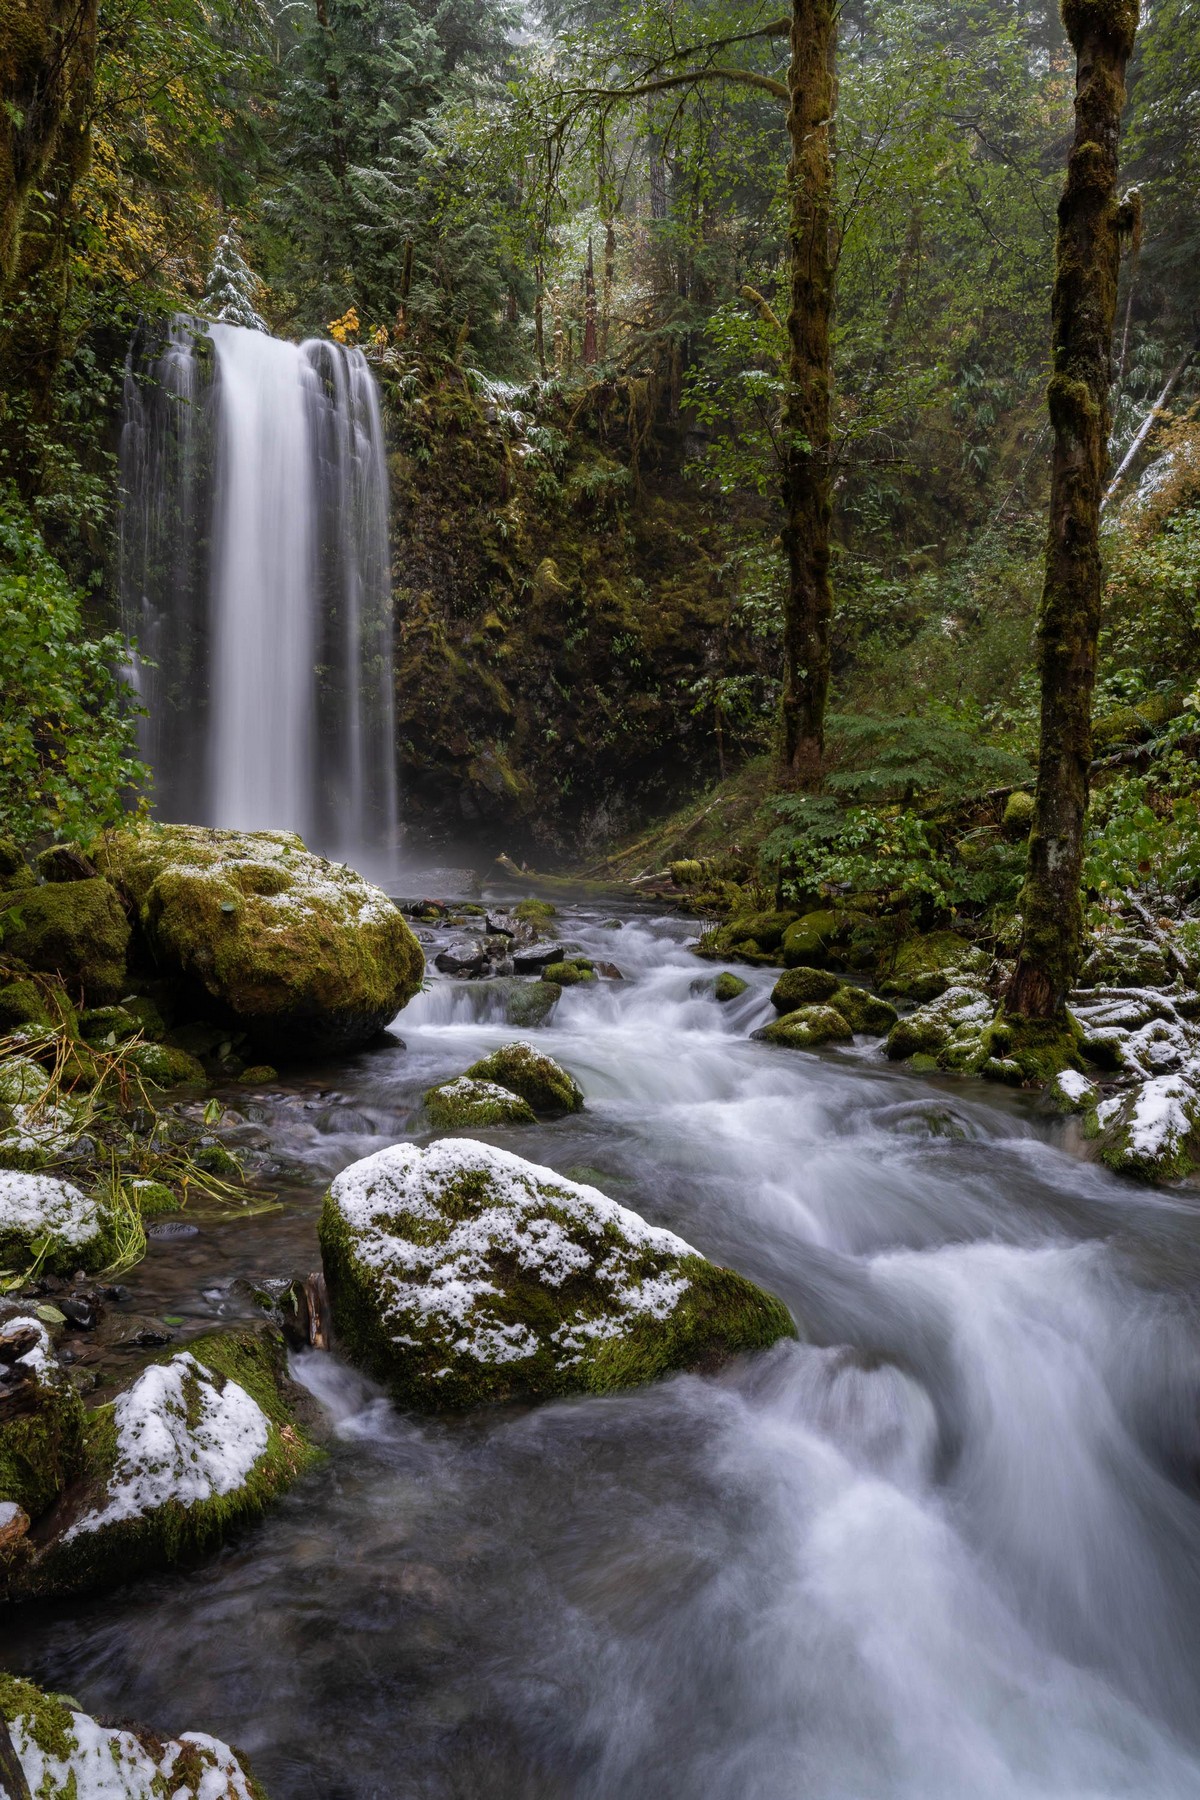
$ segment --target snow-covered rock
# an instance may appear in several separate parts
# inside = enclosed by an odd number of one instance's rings
[[[190,1800],[264,1800],[242,1757],[222,1741],[201,1732],[184,1732],[178,1739],[162,1738],[149,1731],[103,1724],[65,1697],[42,1692],[31,1683],[0,1673],[0,1708],[32,1800]]]
[[[40,1168],[67,1149],[86,1127],[90,1109],[87,1102],[54,1088],[50,1075],[32,1057],[17,1055],[0,1060],[0,1167],[26,1170]]]
[[[42,1268],[65,1273],[102,1267],[111,1251],[109,1218],[98,1202],[67,1181],[29,1172],[0,1169],[0,1266],[19,1271],[29,1266],[40,1255]]]
[[[795,1330],[783,1304],[731,1270],[717,1268],[674,1233],[655,1227],[602,1193],[506,1152],[469,1139],[445,1139],[425,1149],[398,1143],[349,1167],[333,1182],[321,1216],[320,1241],[336,1331],[348,1350],[407,1405],[460,1408],[481,1402],[625,1388],[678,1369],[710,1366],[734,1352],[762,1347]]]
[[[464,1075],[425,1092],[424,1103],[434,1128],[443,1130],[486,1127],[509,1123],[535,1123],[535,1113],[521,1096],[494,1082],[472,1079]]]

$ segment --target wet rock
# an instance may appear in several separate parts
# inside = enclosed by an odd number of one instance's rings
[[[529,1042],[519,1041],[504,1046],[468,1068],[465,1073],[471,1080],[495,1083],[518,1095],[538,1114],[557,1115],[582,1110],[584,1102],[582,1091],[572,1076],[553,1059],[539,1052]]]
[[[434,958],[435,966],[441,972],[459,976],[481,976],[489,971],[490,960],[487,948],[481,937],[455,941],[440,950]]]
[[[753,1036],[768,1042],[794,1048],[808,1049],[827,1043],[850,1041],[853,1035],[852,1029],[840,1013],[829,1005],[806,1005],[793,1010],[756,1032]]]
[[[68,844],[55,844],[42,851],[34,858],[33,865],[37,874],[44,882],[75,882],[94,879],[100,874],[93,862],[76,846]]]
[[[402,1404],[435,1410],[580,1391],[601,1393],[645,1382],[681,1368],[711,1368],[735,1351],[761,1348],[795,1331],[783,1304],[734,1272],[714,1267],[675,1234],[656,1229],[600,1192],[502,1151],[467,1139],[446,1139],[424,1150],[402,1143],[355,1164],[333,1182],[319,1225],[322,1253],[339,1340]]]
[[[544,969],[550,964],[562,959],[562,947],[556,943],[534,945],[514,950],[512,958],[514,969],[517,973],[533,973]]]
[[[60,1308],[68,1324],[78,1329],[88,1331],[95,1329],[102,1315],[102,1308],[97,1298],[89,1295],[72,1295],[65,1296],[60,1302]]]
[[[591,965],[595,975],[601,979],[611,981],[621,981],[625,979],[622,972],[617,965],[608,961],[595,961]]]
[[[152,1316],[136,1313],[124,1313],[105,1316],[97,1329],[97,1340],[107,1348],[126,1350],[140,1348],[158,1348],[173,1342],[175,1332],[165,1322]]]
[[[200,1732],[184,1732],[179,1739],[166,1738],[143,1728],[103,1724],[83,1712],[70,1697],[45,1692],[7,1673],[0,1675],[0,1715],[7,1723],[10,1740],[29,1794],[37,1800],[50,1796],[71,1796],[75,1800],[263,1800],[245,1759],[223,1742]]]
[[[230,832],[197,827],[150,825],[110,835],[94,854],[136,912],[140,937],[159,970],[186,986],[199,987],[260,1044],[291,1056],[335,1053],[371,1040],[420,987],[424,958],[408,926],[388,897],[352,870],[309,853],[296,835],[285,832]]]
[[[533,1124],[536,1116],[529,1104],[518,1094],[494,1082],[461,1076],[455,1080],[427,1090],[424,1096],[424,1103],[434,1129],[445,1130],[479,1128],[512,1123]]]
[[[199,1235],[199,1227],[184,1220],[165,1220],[154,1223],[147,1227],[146,1234],[149,1239],[156,1241],[171,1241],[184,1240]]]

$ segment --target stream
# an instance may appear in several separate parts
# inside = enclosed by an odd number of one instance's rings
[[[242,1279],[317,1267],[315,1220],[327,1179],[356,1158],[421,1128],[421,1091],[519,1034],[555,1055],[583,1085],[587,1110],[563,1121],[478,1135],[597,1186],[784,1297],[806,1334],[711,1377],[684,1376],[626,1394],[440,1420],[403,1416],[336,1356],[308,1351],[293,1368],[337,1423],[330,1457],[256,1526],[204,1567],[10,1620],[3,1660],[98,1713],[214,1733],[244,1749],[272,1800],[1163,1800],[1200,1796],[1200,1198],[1135,1188],[1069,1152],[1065,1130],[1017,1095],[891,1069],[873,1044],[809,1055],[753,1042],[775,972],[748,970],[749,992],[721,1007],[703,990],[716,970],[687,952],[693,921],[566,910],[562,935],[627,978],[566,991],[548,1028],[515,1034],[469,983],[435,979],[395,1023],[403,1039],[229,1103],[243,1115],[230,1140],[259,1155],[283,1209],[158,1240],[128,1282],[139,1310],[179,1319],[178,1336],[256,1314]]]

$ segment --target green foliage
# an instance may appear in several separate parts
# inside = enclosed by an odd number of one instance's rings
[[[1195,790],[1195,763],[1191,767],[1192,792],[1169,795],[1150,777],[1128,777],[1096,795],[1089,816],[1084,873],[1084,886],[1102,902],[1118,899],[1127,891],[1143,891],[1158,908],[1193,903],[1200,897],[1200,790]]]
[[[869,714],[833,715],[827,720],[835,767],[826,782],[830,792],[855,801],[911,802],[920,797],[952,802],[986,788],[1027,780],[1031,772],[1028,760],[981,740],[978,734],[935,714],[912,719],[884,717]]]
[[[1106,592],[1107,631],[1105,645],[1108,654],[1121,665],[1137,670],[1148,685],[1161,678],[1200,671],[1200,505],[1189,505],[1168,516],[1158,533],[1128,536],[1117,546]]]
[[[949,908],[965,897],[962,880],[926,822],[911,810],[853,807],[843,810],[831,799],[802,795],[783,795],[769,804],[779,822],[763,842],[761,855],[764,867],[778,866],[780,891],[786,899],[800,901],[828,887],[853,893],[885,893],[899,904],[931,903],[935,910]]]
[[[6,625],[0,644],[0,831],[25,845],[44,835],[83,841],[122,817],[124,793],[146,780],[148,772],[135,758],[135,712],[132,693],[113,669],[128,656],[128,645],[116,634],[88,637],[79,595],[46,549],[36,528],[14,499],[0,497],[0,598]]]

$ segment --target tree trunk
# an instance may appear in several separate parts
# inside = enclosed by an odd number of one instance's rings
[[[783,540],[788,562],[788,585],[784,619],[783,760],[785,778],[806,787],[819,781],[824,749],[824,717],[830,670],[829,638],[832,603],[829,575],[831,511],[830,426],[830,335],[834,281],[830,239],[834,190],[832,135],[835,103],[836,8],[833,0],[793,0],[788,80],[790,297],[787,320],[788,353],[783,421]]]
[[[1006,999],[1006,1011],[1043,1022],[1062,1020],[1081,957],[1083,916],[1081,882],[1091,743],[1091,714],[1101,610],[1100,509],[1106,469],[1112,344],[1123,220],[1116,193],[1119,129],[1125,94],[1125,71],[1138,26],[1138,0],[1064,0],[1063,18],[1076,58],[1075,132],[1059,209],[1053,308],[1053,364],[1047,399],[1054,437],[1049,528],[1039,630],[1041,705],[1039,765],[1023,907],[1023,940]]]
[[[585,365],[591,367],[596,363],[598,351],[597,328],[597,304],[592,237],[589,235],[584,277],[584,325],[582,358]]]
[[[19,245],[27,210],[35,192],[50,182],[55,161],[83,171],[90,141],[86,122],[92,103],[99,0],[35,0],[8,10],[7,22],[0,31],[0,289],[16,276]]]

